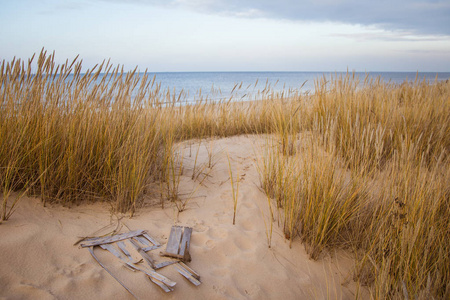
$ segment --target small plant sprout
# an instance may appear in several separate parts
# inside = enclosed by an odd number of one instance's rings
[[[239,189],[240,179],[239,170],[237,170],[237,175],[236,179],[234,179],[232,171],[231,161],[229,155],[227,151],[228,167],[230,180],[232,192],[233,206],[233,225],[235,225],[235,223],[237,207],[239,193]]]

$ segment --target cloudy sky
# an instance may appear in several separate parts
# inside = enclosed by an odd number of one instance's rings
[[[139,70],[162,71],[343,71],[347,70],[366,71],[450,71],[450,0],[230,0],[27,0],[0,0],[0,60],[10,60],[14,57],[28,58],[43,47],[50,52],[55,51],[57,60],[62,62],[79,54],[85,67],[90,67],[109,57],[114,64],[123,64],[127,70],[139,66]]]

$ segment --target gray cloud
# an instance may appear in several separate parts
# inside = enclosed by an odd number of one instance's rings
[[[387,32],[372,32],[356,33],[350,34],[336,33],[329,36],[336,37],[340,37],[352,39],[361,42],[372,40],[389,41],[396,42],[400,41],[405,42],[434,42],[439,41],[446,40],[443,35],[415,35],[410,32],[402,31],[391,31]]]
[[[405,31],[421,35],[450,35],[450,1],[429,0],[299,0],[176,0],[104,0],[103,1],[113,2],[149,4],[167,6],[183,7],[202,12],[249,18],[260,17],[301,21],[315,21],[319,22],[326,21],[345,23],[349,24],[374,25],[383,29]]]

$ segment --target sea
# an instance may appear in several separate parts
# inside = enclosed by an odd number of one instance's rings
[[[181,98],[187,101],[197,101],[201,99],[218,100],[222,100],[232,98],[235,100],[258,100],[266,91],[275,92],[284,92],[286,95],[290,93],[314,93],[315,83],[319,80],[324,79],[329,81],[340,76],[345,76],[348,72],[163,72],[153,73],[149,72],[148,75],[151,80],[154,75],[156,83],[160,84],[161,90],[165,92],[169,91],[171,96],[177,97],[181,94]],[[371,80],[379,79],[387,83],[400,84],[406,81],[425,80],[432,83],[436,80],[441,81],[450,79],[450,72],[355,72],[348,75],[358,77],[360,82],[364,82],[366,76]]]

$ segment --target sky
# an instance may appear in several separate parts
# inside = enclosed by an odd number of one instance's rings
[[[126,70],[134,69],[137,65],[140,71],[147,69],[152,72],[196,71],[395,71],[450,72],[450,1],[425,0],[250,0],[50,0],[0,0],[0,59],[9,61],[14,57],[26,60],[43,48],[49,52],[56,52],[56,61],[60,63],[80,55],[84,68],[90,68],[108,58],[115,65],[123,65]]]

